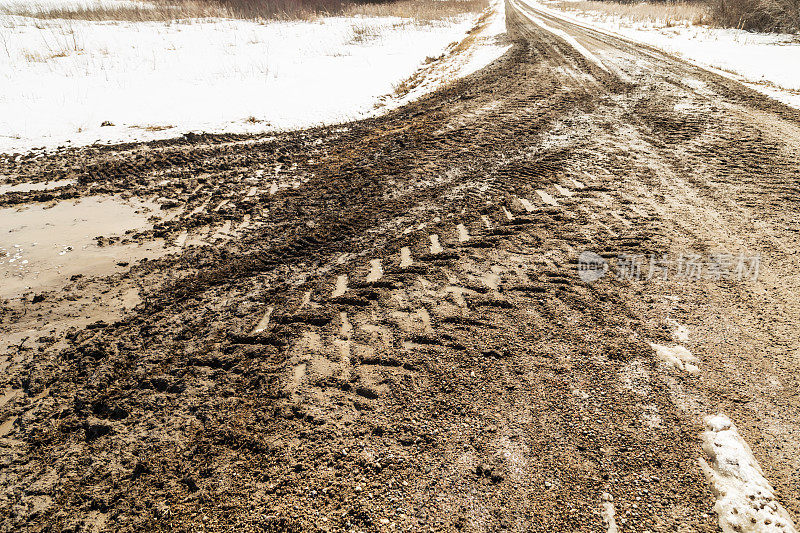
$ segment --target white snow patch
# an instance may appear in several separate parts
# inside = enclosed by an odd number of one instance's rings
[[[573,184],[576,188],[581,189],[585,188],[585,184],[578,180],[576,180],[573,178],[568,178]]]
[[[654,344],[650,344],[655,351],[658,358],[673,367],[691,373],[695,373],[699,371],[698,367],[693,363],[697,363],[697,358],[687,349],[680,345],[669,346]]]
[[[255,334],[265,331],[269,326],[270,320],[274,307],[270,306],[266,310],[259,322],[253,330],[252,333]]]
[[[488,10],[488,18],[472,36],[473,40],[472,45],[463,50],[455,42],[450,45],[445,53],[445,61],[435,62],[423,67],[415,74],[419,79],[411,91],[401,98],[387,101],[385,110],[396,108],[440,87],[452,81],[469,75],[485,67],[503,55],[510,49],[511,45],[498,44],[498,37],[506,33],[505,10],[505,2],[501,0],[491,0]]]
[[[193,131],[249,133],[329,124],[371,116],[392,106],[375,109],[382,96],[393,93],[397,85],[414,74],[428,57],[442,56],[455,43],[465,38],[478,17],[469,14],[426,24],[396,17],[326,17],[311,21],[278,21],[266,23],[228,19],[193,19],[171,22],[86,21],[32,18],[0,14],[0,152],[26,151],[32,148],[166,138]],[[447,75],[416,90],[414,97],[439,87],[490,62],[506,49],[490,43],[490,33],[504,31],[504,17],[495,12],[486,32],[486,42],[459,60],[458,67],[447,71]],[[0,7],[12,5],[0,0]]]
[[[575,193],[567,188],[562,186],[558,184],[553,185],[557,191],[564,196],[565,196],[569,198],[574,197]]]
[[[531,212],[535,211],[535,207],[533,205],[528,199],[524,198],[519,198],[519,201],[523,207],[527,212]]]
[[[400,268],[407,268],[413,264],[413,260],[411,254],[410,247],[404,247],[401,249],[401,253]]]
[[[439,241],[439,236],[436,234],[429,235],[430,245],[430,254],[439,254],[443,252],[443,249]]]
[[[463,243],[468,241],[470,237],[467,228],[462,224],[458,224],[457,226],[458,238],[459,242]]]
[[[679,323],[673,319],[667,317],[666,321],[669,325],[673,326],[675,329],[672,334],[672,336],[675,341],[684,343],[689,341],[689,330],[686,326]]]
[[[557,207],[560,205],[550,194],[545,191],[541,190],[536,190],[537,195],[539,196],[542,202],[550,206]]]
[[[613,502],[613,497],[610,493],[604,492],[601,497],[602,503],[602,508],[601,513],[606,523],[608,533],[618,533],[619,530],[615,518],[615,508]]]
[[[333,291],[331,295],[332,298],[337,298],[343,296],[347,290],[348,286],[348,275],[338,275],[335,286]]]
[[[728,417],[722,414],[704,418],[706,429],[701,435],[705,457],[699,459],[701,469],[711,484],[714,493],[717,499],[714,508],[719,518],[719,525],[723,533],[797,532],[795,526],[787,511],[776,501],[773,488],[765,477],[749,446],[739,434],[737,429]]]
[[[499,0],[491,2],[492,14],[486,27],[481,31],[476,44],[466,56],[466,60],[461,64],[455,75],[461,77],[471,74],[481,69],[506,53],[513,46],[496,44],[498,37],[506,33],[505,3]]]
[[[372,283],[380,280],[384,273],[380,259],[374,259],[370,261],[370,270],[367,276],[366,282]]]
[[[650,45],[742,82],[754,89],[786,104],[800,108],[800,69],[791,67],[800,64],[800,42],[794,35],[756,33],[733,29],[714,28],[689,24],[657,23],[587,11],[563,11],[550,8],[533,0],[524,0],[540,9],[561,18],[635,41]]]

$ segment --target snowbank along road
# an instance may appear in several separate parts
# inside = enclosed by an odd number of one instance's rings
[[[800,420],[798,374],[800,114],[729,80],[648,48],[556,18],[520,1],[507,4],[509,52],[489,67],[386,116],[340,126],[263,137],[189,136],[177,140],[3,158],[0,170],[10,184],[51,181],[59,186],[14,189],[0,195],[3,208],[34,208],[101,195],[152,205],[148,222],[114,238],[98,231],[96,245],[135,256],[106,277],[74,275],[66,285],[37,286],[4,302],[0,454],[0,530],[43,530],[494,531],[793,531],[800,508]],[[169,252],[137,263],[135,248],[157,242]]]

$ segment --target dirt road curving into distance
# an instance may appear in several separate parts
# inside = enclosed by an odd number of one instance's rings
[[[4,157],[0,169],[8,184],[56,182],[56,186],[15,189],[0,195],[4,221],[17,212],[112,198],[130,231],[87,222],[88,246],[62,252],[120,251],[95,271],[71,272],[67,263],[49,266],[64,279],[8,264],[26,244],[0,235],[8,281],[0,314],[5,354],[0,362],[0,531],[684,531],[793,531],[792,517],[800,517],[800,333],[800,214],[800,112],[659,51],[569,22],[516,0],[506,5],[510,51],[490,67],[379,119],[267,137],[191,136],[171,141]],[[607,259],[605,276],[586,282],[582,251]],[[702,270],[694,277],[677,268],[696,255]],[[735,275],[743,257],[749,260],[745,277]],[[732,257],[724,270],[710,259]]]

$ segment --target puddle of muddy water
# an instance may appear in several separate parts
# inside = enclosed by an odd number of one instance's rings
[[[0,298],[15,298],[25,293],[59,289],[72,275],[81,274],[86,276],[109,275],[124,268],[117,263],[129,263],[145,258],[156,258],[167,252],[160,240],[139,243],[98,246],[95,236],[111,237],[124,235],[127,230],[141,230],[151,227],[147,220],[157,208],[155,204],[134,200],[126,200],[113,196],[97,196],[69,202],[61,202],[51,207],[36,205],[23,208],[0,209]]]
[[[0,184],[0,195],[8,193],[21,192],[25,193],[28,192],[49,190],[76,184],[75,180],[65,179],[46,182],[32,183],[22,183],[13,185],[5,184]]]

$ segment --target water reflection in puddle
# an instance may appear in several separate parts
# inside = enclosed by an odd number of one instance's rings
[[[61,202],[51,207],[36,205],[23,208],[0,209],[0,298],[13,298],[30,291],[35,292],[60,288],[72,275],[81,274],[88,276],[107,275],[121,269],[118,263],[129,263],[146,257],[155,258],[167,252],[161,240],[133,243],[98,246],[96,237],[123,236],[127,230],[141,230],[151,227],[147,220],[157,208],[155,204],[109,196],[97,196],[70,202]]]
[[[28,192],[50,190],[76,184],[75,180],[65,179],[46,182],[32,183],[23,183],[12,185],[4,184],[0,184],[0,195],[8,193],[20,192],[24,193]]]

